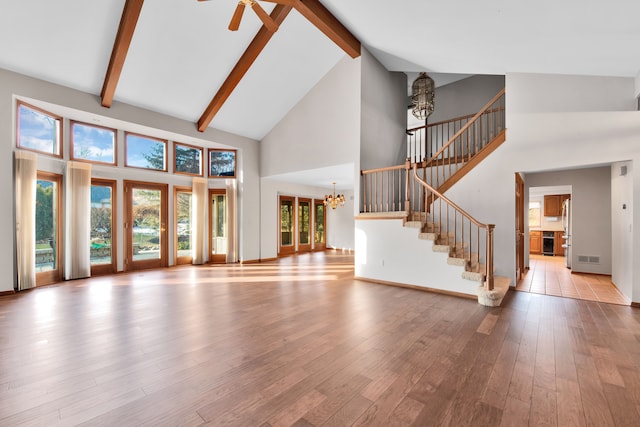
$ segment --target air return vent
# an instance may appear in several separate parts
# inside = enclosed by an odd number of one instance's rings
[[[599,256],[593,256],[579,255],[578,258],[578,263],[598,264],[600,263],[600,259]]]

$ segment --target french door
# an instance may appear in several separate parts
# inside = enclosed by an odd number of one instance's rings
[[[114,213],[117,212],[115,203],[116,181],[112,180],[92,178],[91,183],[91,206],[90,213],[91,217],[90,246],[90,253],[91,275],[106,274],[112,274],[116,272],[116,254],[115,217]]]
[[[295,201],[295,197],[285,196],[279,196],[279,254],[282,255],[291,254],[296,252],[295,239],[296,228]]]
[[[316,199],[314,202],[314,250],[318,251],[326,249],[326,239],[325,235],[326,231],[326,206],[324,205],[324,201],[320,199]]]
[[[57,174],[42,172],[37,172],[35,221],[36,227],[35,233],[36,261],[36,286],[58,282],[62,279],[61,239],[62,197],[62,176]]]
[[[312,220],[311,199],[302,198],[298,198],[298,216],[297,220],[298,240],[298,252],[307,252],[311,250],[311,236]]]
[[[125,271],[142,269],[163,267],[167,266],[167,213],[168,209],[167,205],[168,185],[155,183],[131,181],[124,181],[125,201],[125,219],[124,223],[126,244]]]
[[[210,262],[215,263],[226,263],[227,256],[228,238],[227,207],[226,189],[209,189],[209,196],[210,203],[209,210],[209,234]]]
[[[174,189],[174,246],[175,250],[174,257],[176,265],[181,264],[188,264],[192,263],[192,191],[190,187],[176,187]]]

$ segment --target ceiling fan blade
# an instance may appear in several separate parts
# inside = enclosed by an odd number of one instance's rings
[[[240,1],[237,6],[231,19],[228,29],[232,31],[237,31],[239,27],[245,8],[245,4],[241,1]]]
[[[251,6],[254,11],[263,23],[268,30],[275,33],[278,29],[278,25],[273,20],[266,12],[256,1],[252,1]]]

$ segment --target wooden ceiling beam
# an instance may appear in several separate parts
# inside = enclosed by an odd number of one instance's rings
[[[198,121],[197,127],[198,131],[204,132],[220,109],[229,97],[237,85],[246,73],[272,37],[274,33],[270,31],[263,25],[236,64]],[[272,11],[270,15],[276,24],[280,26],[292,8],[292,6],[277,4]]]
[[[101,93],[101,105],[108,108],[111,106],[115,92],[124,64],[128,51],[137,23],[144,1],[145,0],[126,0],[112,52]]]
[[[294,4],[295,9],[349,55],[353,58],[360,57],[361,45],[359,41],[336,17],[317,0],[297,0]]]

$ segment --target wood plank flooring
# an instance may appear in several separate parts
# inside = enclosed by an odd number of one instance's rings
[[[187,266],[68,282],[0,298],[0,425],[180,426],[465,426],[582,425],[615,426],[637,425],[640,418],[640,312],[637,308],[513,291],[508,293],[501,308],[486,308],[471,300],[353,280],[353,257],[330,251],[286,258],[270,263],[236,266]]]
[[[606,275],[575,273],[565,267],[563,257],[557,257],[538,255],[530,255],[530,268],[516,286],[517,290],[578,299],[603,302],[614,304],[630,305],[631,301],[622,294],[611,281],[611,276]]]

